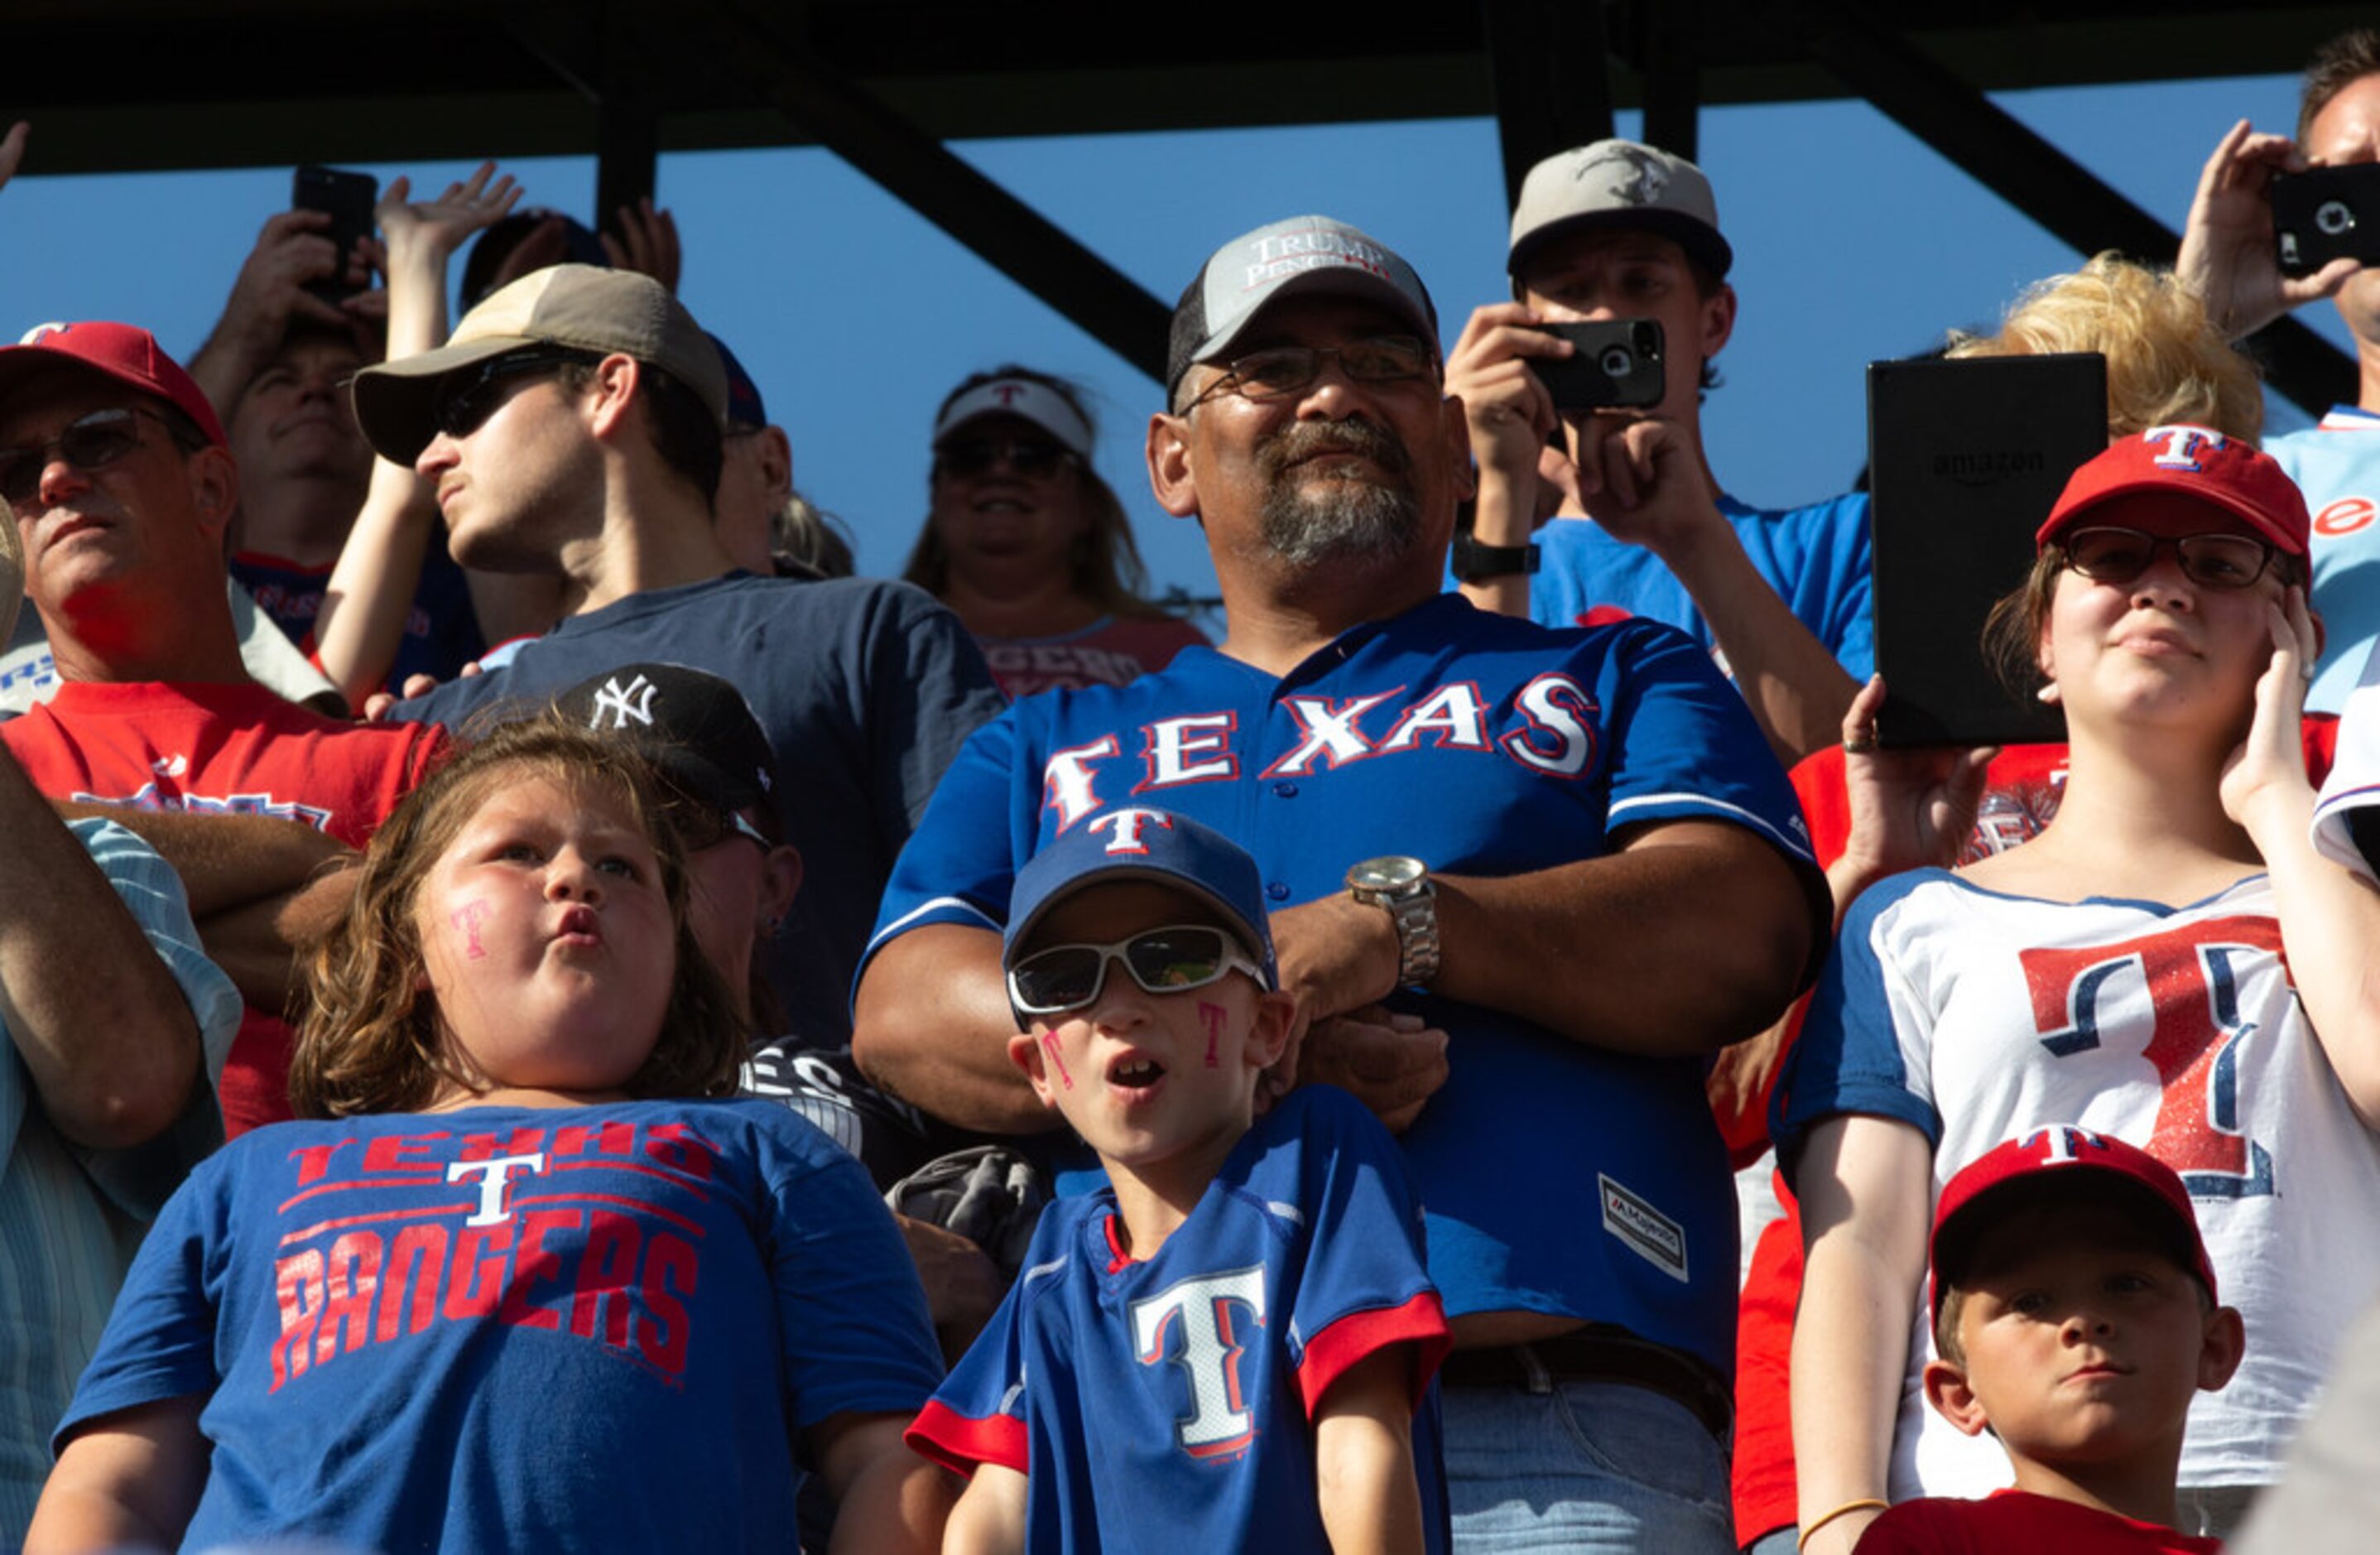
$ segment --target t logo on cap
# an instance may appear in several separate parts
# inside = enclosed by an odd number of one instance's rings
[[[2205,467],[2198,456],[2202,448],[2210,452],[2220,449],[2226,444],[2222,434],[2202,427],[2176,424],[2150,428],[2142,434],[2143,442],[2154,443],[2163,439],[2166,447],[2154,459],[2160,468],[2201,472]]]
[[[1170,831],[1174,821],[1168,812],[1146,808],[1124,808],[1105,813],[1091,821],[1087,829],[1093,832],[1111,832],[1112,835],[1104,851],[1111,856],[1140,856],[1148,854],[1148,846],[1142,837],[1142,827],[1151,823]]]

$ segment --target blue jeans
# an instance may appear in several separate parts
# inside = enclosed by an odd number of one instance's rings
[[[1685,1406],[1647,1389],[1619,1383],[1551,1381],[1543,1387],[1450,1385],[1442,1389],[1445,1447],[1455,1548],[1458,1552],[1580,1551],[1670,1555],[1734,1555],[1727,1460],[1719,1442]]]

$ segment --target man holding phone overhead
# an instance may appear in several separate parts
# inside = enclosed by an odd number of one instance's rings
[[[1790,511],[1757,509],[1725,493],[1708,467],[1700,422],[1701,395],[1717,382],[1710,365],[1735,328],[1738,298],[1725,278],[1733,261],[1707,177],[1693,164],[1652,146],[1611,139],[1557,153],[1530,170],[1514,213],[1508,261],[1515,299],[1475,310],[1447,362],[1448,389],[1464,401],[1480,482],[1472,531],[1455,549],[1454,576],[1477,603],[1559,626],[1640,614],[1689,631],[1734,678],[1774,749],[1788,762],[1835,740],[1842,712],[1872,664],[1865,496],[1858,493]]]
[[[2380,268],[2366,268],[2380,258],[2380,29],[2343,32],[2318,48],[2304,75],[2295,140],[2235,124],[2206,163],[2188,221],[2176,273],[2204,300],[2211,317],[2234,339],[2247,335],[2290,310],[2321,298],[2331,298],[2355,341],[2360,380],[2357,404],[2334,406],[2315,428],[2267,440],[2265,450],[2301,488],[2312,516],[2313,603],[2328,631],[2306,711],[2339,712],[2380,633]]]

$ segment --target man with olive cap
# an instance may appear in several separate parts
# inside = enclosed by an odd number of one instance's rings
[[[982,659],[953,616],[919,589],[851,578],[801,583],[738,571],[713,525],[728,396],[722,358],[688,311],[658,283],[634,273],[558,264],[503,286],[466,315],[444,347],[363,371],[353,385],[358,420],[374,449],[432,482],[455,558],[468,567],[551,574],[563,579],[565,619],[498,667],[396,705],[394,715],[453,726],[500,702],[528,710],[590,675],[638,661],[678,663],[721,675],[746,697],[777,755],[770,798],[808,881],[763,962],[797,1034],[836,1047],[848,1036],[847,995],[867,929],[891,865],[960,741],[1002,705]]]

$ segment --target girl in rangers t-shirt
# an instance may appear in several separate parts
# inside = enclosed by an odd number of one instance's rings
[[[372,841],[346,917],[316,955],[292,1085],[299,1120],[251,1131],[197,1169],[152,1229],[56,1439],[60,1456],[36,1514],[30,1543],[57,1550],[322,1540],[389,1551],[580,1548],[796,1550],[795,1462],[816,1473],[840,1504],[835,1549],[933,1549],[948,1499],[938,1472],[904,1448],[899,1434],[941,1375],[921,1294],[898,1234],[859,1165],[807,1124],[770,1102],[725,1100],[746,1038],[724,988],[690,937],[678,822],[638,757],[601,737],[548,721],[504,728],[426,781]]]
[[[2070,771],[2058,813],[2034,840],[1957,871],[1918,870],[1876,885],[1852,908],[1778,1094],[1779,1147],[1801,1198],[1808,1260],[1794,1342],[1792,1384],[1802,1520],[1815,1555],[1848,1547],[1885,1496],[1979,1494],[2007,1481],[1996,1452],[1928,1419],[1907,1379],[1929,1355],[1916,1306],[1929,1206],[1941,1183],[1998,1142],[2047,1123],[2071,1123],[2150,1148],[2188,1184],[2227,1291],[2247,1318],[2251,1358],[2227,1390],[2198,1400],[2180,1474],[2185,1500],[2221,1533],[2267,1482],[2347,1319],[2380,1281],[2380,1048],[2357,971],[2380,932],[2380,902],[2311,849],[2312,801],[2300,739],[2303,677],[2319,637],[2303,597],[2304,503],[2268,458],[2206,428],[2161,427],[2119,442],[2079,469],[2037,537],[2042,553],[2026,586],[2005,605],[2005,644],[2066,710]]]

